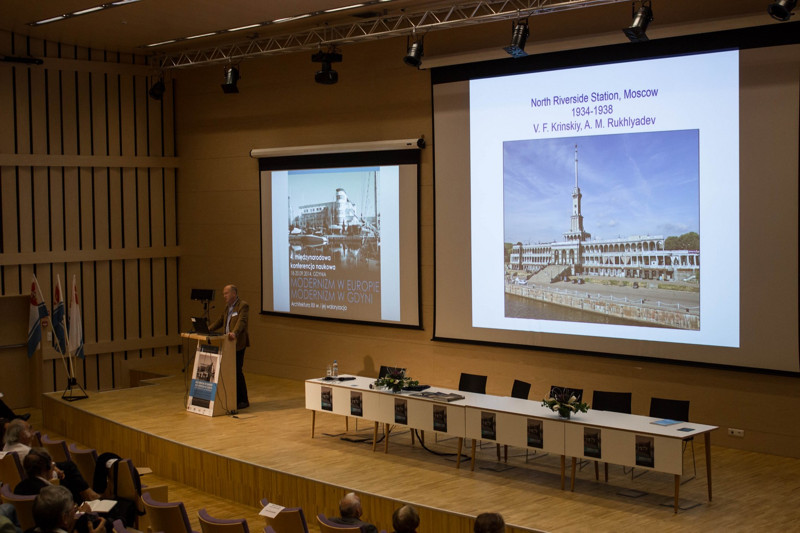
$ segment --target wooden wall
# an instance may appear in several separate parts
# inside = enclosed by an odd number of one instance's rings
[[[245,371],[298,379],[321,375],[327,363],[338,358],[341,372],[377,375],[380,364],[408,367],[410,374],[424,382],[456,387],[460,371],[489,375],[488,393],[509,394],[514,377],[534,383],[530,398],[542,398],[552,384],[584,388],[588,396],[594,389],[632,391],[634,413],[647,414],[651,396],[691,400],[691,419],[722,427],[713,437],[715,444],[798,457],[800,390],[796,377],[535,350],[525,350],[432,341],[434,299],[433,260],[433,132],[429,73],[404,66],[405,38],[342,47],[343,62],[335,65],[341,81],[332,87],[314,84],[313,75],[318,66],[304,53],[247,61],[241,64],[240,94],[224,95],[221,90],[222,66],[193,69],[176,73],[176,132],[181,161],[178,230],[184,258],[180,266],[182,323],[186,328],[189,315],[199,312],[199,305],[188,301],[190,287],[214,287],[219,293],[224,283],[236,283],[253,310],[250,327],[252,345],[246,356]],[[409,330],[260,315],[260,222],[257,161],[248,156],[250,149],[407,138],[423,135],[430,143],[422,153],[420,196],[420,270],[423,330]],[[508,23],[428,34],[425,44],[427,54],[504,45],[508,39]],[[585,19],[590,37],[575,37],[570,44],[587,46],[621,41],[619,26],[601,27],[601,21]],[[719,30],[719,25],[694,21],[683,33]],[[738,439],[726,436],[728,427],[743,429],[746,437]],[[546,17],[555,24],[544,29],[556,38],[560,21]],[[582,30],[566,26],[563,35],[580,35]],[[531,45],[552,49],[561,45],[558,41]],[[212,317],[223,308],[218,295]]]
[[[0,55],[43,58],[43,65],[0,62],[0,254],[0,296],[29,295],[32,272],[37,276],[49,308],[57,276],[68,294],[73,276],[77,276],[82,308],[86,358],[76,371],[79,381],[92,390],[121,386],[127,379],[120,370],[122,362],[132,358],[168,356],[179,344],[177,316],[178,256],[176,221],[176,177],[171,80],[162,102],[147,97],[155,73],[142,58],[42,41],[0,31]],[[64,368],[53,348],[43,341],[42,391],[59,390],[66,386]]]

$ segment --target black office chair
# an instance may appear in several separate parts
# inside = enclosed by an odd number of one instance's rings
[[[551,386],[550,393],[550,397],[554,397],[558,396],[567,398],[568,400],[571,396],[575,396],[578,402],[582,402],[583,389],[578,389],[566,387],[557,386],[553,385],[555,386]]]
[[[632,397],[632,393],[628,392],[620,392],[594,391],[592,399],[592,409],[622,413],[631,414]]]
[[[459,391],[484,394],[486,393],[487,376],[483,375],[477,375],[465,373],[461,373],[459,384]]]
[[[689,422],[689,415],[690,401],[659,398],[653,397],[651,399],[649,415],[650,417],[662,419],[668,419],[685,422]],[[685,440],[683,444],[683,453],[688,443],[691,441],[694,476],[683,481],[682,483],[686,482],[696,477],[696,464],[694,448],[694,439],[693,436]]]
[[[521,380],[515,379],[511,391],[511,397],[527,400],[531,389],[531,384]],[[504,462],[507,463],[508,455],[508,446],[504,444]],[[497,447],[498,459],[500,452],[499,444],[497,444]],[[526,448],[526,463],[528,456],[528,452]]]
[[[378,378],[382,378],[386,376],[390,373],[402,372],[405,376],[406,368],[397,367],[393,367],[381,365],[379,372]]]
[[[599,391],[595,390],[593,393],[591,409],[596,410],[609,411],[627,414],[631,414],[632,393],[628,392],[617,392]],[[605,481],[608,482],[608,463],[604,463],[604,467]],[[595,467],[596,479],[599,479],[598,465],[598,461],[595,461]]]

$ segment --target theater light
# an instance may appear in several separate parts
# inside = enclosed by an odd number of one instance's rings
[[[517,21],[513,28],[511,44],[503,48],[508,54],[515,58],[523,57],[528,55],[524,50],[529,33],[528,19],[525,20]]]
[[[649,40],[646,34],[646,31],[649,24],[653,19],[653,13],[650,0],[642,0],[639,10],[634,13],[632,25],[622,30],[631,42],[644,42]],[[635,2],[633,6],[635,10]]]

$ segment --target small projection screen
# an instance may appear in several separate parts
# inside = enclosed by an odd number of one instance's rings
[[[800,369],[798,336],[798,143],[800,87],[800,31],[778,26],[635,44],[620,45],[435,69],[433,75],[435,182],[435,338],[662,359],[797,373]]]
[[[262,312],[413,327],[420,326],[418,270],[418,149],[267,157],[259,159],[261,204],[262,271]]]

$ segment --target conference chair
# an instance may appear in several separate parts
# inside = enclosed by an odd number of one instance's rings
[[[8,452],[0,460],[0,482],[2,482],[4,486],[9,485],[11,492],[21,480],[26,477],[26,476],[17,452]]]
[[[94,473],[98,455],[95,449],[79,449],[76,444],[72,443],[69,447],[70,456],[86,481],[91,483],[94,478]]]
[[[323,513],[318,513],[317,518],[321,533],[360,533],[361,531],[360,527],[337,524],[328,520]]]
[[[121,519],[117,519],[112,523],[112,527],[109,531],[108,521],[106,524],[106,531],[117,533],[141,533],[137,530],[129,529],[126,527]],[[151,533],[156,533],[155,531]]]
[[[13,493],[7,484],[3,484],[0,488],[0,495],[3,503],[12,504],[16,511],[18,520],[23,532],[36,527],[33,516],[33,505],[36,495],[25,496],[13,494]]]
[[[390,373],[394,373],[398,371],[405,374],[407,368],[397,367],[393,367],[381,365],[379,371],[378,378],[382,378]]]
[[[460,377],[458,390],[466,392],[485,394],[486,390],[487,376],[483,375],[478,375],[466,373],[461,373]]]
[[[137,516],[136,523],[134,527],[139,530],[146,531],[148,518],[145,514],[145,508],[142,497],[144,492],[149,492],[152,499],[156,501],[168,501],[168,485],[142,485],[137,471],[131,459],[120,459],[117,464],[116,471],[118,478],[116,481],[116,497],[126,499],[135,502],[136,506]],[[163,529],[153,526],[152,531],[159,531]],[[114,469],[111,470],[113,475]]]
[[[302,508],[298,507],[287,507],[282,510],[273,518],[265,517],[266,526],[273,528],[281,533],[309,533],[308,526]],[[267,506],[270,502],[265,498],[260,501],[262,508]]]
[[[209,515],[205,509],[199,509],[198,516],[201,527],[202,533],[249,533],[249,528],[246,519],[225,519],[215,518]]]
[[[526,382],[521,380],[515,379],[512,386],[511,397],[521,399],[527,400],[531,389],[531,383]],[[504,462],[507,463],[508,455],[508,445],[504,445]],[[526,448],[526,463],[528,458],[528,452]],[[497,444],[497,450],[499,455],[499,444]]]
[[[272,527],[268,526],[267,525],[264,529],[264,533],[276,533],[276,532]]]
[[[47,434],[43,434],[41,437],[42,446],[47,450],[54,462],[63,462],[71,460],[70,455],[66,441],[63,439],[52,439]]]
[[[579,389],[559,386],[553,385],[550,389],[550,397],[561,396],[568,398],[572,396],[575,396],[578,402],[582,402],[583,389]]]
[[[616,392],[602,391],[594,390],[592,398],[592,409],[597,410],[608,411],[627,414],[631,414],[632,397],[632,393],[628,392]],[[608,463],[604,463],[604,471],[605,481],[608,482]],[[599,480],[599,475],[598,468],[599,462],[595,460],[595,469],[596,479]]]
[[[149,492],[145,492],[142,496],[142,500],[149,520],[150,526],[153,531],[165,531],[171,533],[199,533],[192,530],[183,502],[160,502],[152,499]]]
[[[653,397],[651,399],[649,415],[651,417],[661,419],[669,419],[684,422],[689,422],[689,417],[690,401],[686,400],[678,400]],[[683,454],[688,444],[691,443],[692,454],[692,458],[694,473],[692,477],[681,482],[683,483],[696,477],[696,463],[694,447],[694,438],[693,436],[683,441]]]

